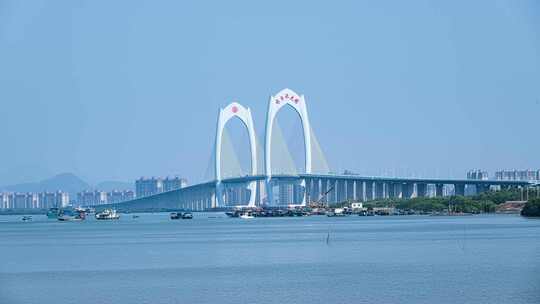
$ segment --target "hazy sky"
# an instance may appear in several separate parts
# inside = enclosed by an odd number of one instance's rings
[[[182,175],[193,181],[201,180],[207,167],[213,143],[218,108],[235,99],[252,108],[258,133],[263,134],[266,104],[270,95],[288,87],[306,96],[312,124],[334,172],[348,169],[365,174],[389,174],[462,177],[469,168],[539,168],[540,60],[540,1],[327,1],[327,5],[311,1],[197,1],[0,1],[0,185],[37,180],[62,172],[72,172],[92,182],[104,180],[132,180],[142,175]]]

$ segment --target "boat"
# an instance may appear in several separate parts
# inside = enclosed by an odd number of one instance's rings
[[[332,212],[332,210],[326,212],[326,215],[329,217],[343,217],[347,215],[344,212],[343,208],[335,208]]]
[[[239,213],[235,211],[228,211],[224,213],[229,217],[239,217]]]
[[[95,218],[98,220],[116,220],[120,218],[120,216],[121,215],[117,214],[116,210],[112,209],[106,209],[101,212],[95,214]]]
[[[241,214],[240,215],[239,217],[243,219],[251,219],[255,217],[250,213],[252,212],[245,212]]]
[[[88,214],[95,214],[95,209],[91,207],[86,207],[88,208],[84,208],[85,213]]]
[[[68,209],[60,209],[57,217],[58,221],[78,221],[85,220],[86,216],[86,214],[84,210],[79,208],[74,209],[76,210]]]
[[[174,212],[170,214],[170,218],[171,220],[184,219],[192,219],[193,217],[192,213],[188,212],[183,212],[185,213],[179,212]]]
[[[56,219],[58,217],[59,209],[60,208],[52,207],[54,208],[50,208],[47,212],[47,218],[52,219]]]

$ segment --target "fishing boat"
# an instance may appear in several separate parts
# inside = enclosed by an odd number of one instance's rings
[[[78,208],[74,210],[72,209],[60,209],[60,210],[57,217],[58,221],[78,221],[85,220],[86,216],[85,210]]]
[[[95,218],[98,220],[116,220],[120,218],[120,216],[121,215],[117,214],[116,210],[112,209],[106,209],[101,212],[95,214]]]
[[[54,208],[50,208],[47,212],[47,218],[52,219],[57,219],[59,211],[59,208],[53,207]]]

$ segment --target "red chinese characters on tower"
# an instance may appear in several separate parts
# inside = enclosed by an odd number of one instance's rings
[[[288,94],[281,95],[277,97],[274,101],[276,102],[274,103],[279,105],[282,102],[280,101],[285,101],[289,100],[295,102],[293,103],[298,104],[300,101],[299,97],[294,95],[290,95],[287,93]]]

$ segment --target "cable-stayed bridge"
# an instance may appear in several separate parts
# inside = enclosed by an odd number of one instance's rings
[[[492,188],[524,187],[531,183],[524,181],[476,180],[454,179],[373,177],[368,176],[332,174],[318,140],[310,123],[305,97],[285,88],[269,99],[267,110],[264,141],[259,142],[250,109],[235,101],[219,110],[212,154],[206,175],[208,181],[183,188],[125,202],[98,206],[103,207],[112,206],[118,208],[131,210],[166,209],[181,209],[198,211],[235,206],[304,206],[310,202],[319,201],[332,203],[350,200],[363,201],[386,198],[406,198],[432,196],[459,195],[484,192]],[[303,164],[297,164],[292,157],[277,118],[282,109],[293,109],[300,121],[303,152]],[[249,143],[249,170],[244,170],[237,153],[236,148],[226,127],[233,119],[238,119],[247,131]]]

